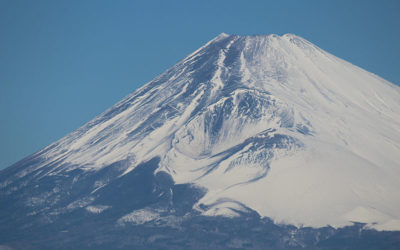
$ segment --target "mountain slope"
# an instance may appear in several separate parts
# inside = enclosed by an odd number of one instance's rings
[[[400,88],[378,77],[325,52],[307,41],[294,35],[236,36],[223,33],[84,126],[37,153],[0,172],[1,214],[11,213],[6,223],[13,223],[23,215],[20,224],[26,226],[31,216],[36,216],[37,223],[53,223],[81,210],[94,214],[113,213],[114,223],[144,223],[160,217],[160,207],[168,207],[176,213],[183,205],[186,214],[192,209],[201,215],[235,217],[253,211],[278,223],[319,227],[327,226],[342,227],[358,221],[378,230],[400,230]],[[130,184],[143,164],[157,173],[154,180],[147,174],[154,186],[148,186],[147,199],[134,192],[148,184]],[[184,188],[185,198],[174,196],[174,184]],[[130,197],[141,197],[138,204],[124,204]]]

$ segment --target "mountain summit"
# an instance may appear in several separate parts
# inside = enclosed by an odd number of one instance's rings
[[[186,214],[195,212],[201,216],[235,218],[251,213],[270,218],[276,223],[303,226],[340,228],[358,222],[378,230],[400,230],[400,87],[390,83],[326,52],[300,37],[291,34],[275,35],[239,36],[222,33],[178,63],[82,127],[37,153],[0,172],[0,216],[10,215],[2,221],[28,227],[31,220],[35,224],[58,223],[84,211],[87,217],[113,213],[114,223],[124,224],[131,223],[141,224],[161,218],[166,208]],[[148,177],[148,183],[136,178],[140,173]],[[136,198],[144,190],[149,190],[146,197]],[[159,205],[159,197],[166,197],[163,205]]]

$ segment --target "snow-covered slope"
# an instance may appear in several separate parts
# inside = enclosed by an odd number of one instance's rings
[[[235,36],[223,33],[81,128],[32,156],[23,164],[18,164],[2,173],[0,186],[11,195],[19,188],[12,185],[28,174],[38,182],[47,176],[72,175],[77,169],[90,173],[102,170],[117,162],[123,162],[120,172],[111,178],[123,178],[141,163],[160,156],[159,170],[169,173],[177,184],[192,183],[207,190],[206,195],[193,207],[205,215],[237,216],[249,208],[280,223],[318,227],[329,225],[340,227],[361,221],[378,230],[400,230],[400,88],[326,52],[296,35]],[[93,200],[87,198],[76,203],[95,214],[112,208],[108,206],[89,206]],[[103,179],[92,186],[91,194],[108,186],[112,179]],[[141,212],[153,218],[155,212]],[[28,186],[29,181],[19,185]]]

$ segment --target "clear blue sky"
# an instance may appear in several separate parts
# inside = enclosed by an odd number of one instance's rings
[[[231,1],[166,1],[82,1],[0,0],[0,169],[5,167],[37,151],[84,124],[134,90],[159,74],[221,32],[240,35],[293,33],[303,37],[324,49],[396,84],[400,84],[400,1],[377,0],[373,1],[362,0],[324,1],[317,0]]]

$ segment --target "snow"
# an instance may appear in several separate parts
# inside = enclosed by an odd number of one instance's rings
[[[246,212],[247,210],[248,209],[241,204],[237,202],[230,200],[218,200],[216,203],[211,205],[210,208],[203,212],[203,215],[208,216],[220,216],[229,217],[231,218],[240,216],[240,212]],[[197,209],[201,211],[201,210],[202,209],[198,208]]]
[[[221,89],[225,86],[224,85],[222,78],[224,73],[227,73],[224,71],[228,71],[224,66],[224,62],[226,58],[226,57],[225,53],[229,50],[231,46],[235,41],[237,39],[232,39],[228,44],[225,49],[221,49],[219,52],[219,57],[217,61],[217,65],[218,67],[212,79],[211,78],[211,82],[215,83],[217,89],[212,91],[216,91]],[[223,33],[222,35],[226,36],[227,35]]]
[[[104,205],[98,205],[94,206],[88,206],[85,208],[88,212],[96,214],[99,214],[106,210],[110,208],[110,206]]]
[[[67,205],[66,209],[71,210],[75,210],[73,209],[85,207],[87,206],[94,201],[94,197],[84,197],[84,198],[77,200]]]
[[[332,55],[301,38],[292,34],[259,36],[231,36],[223,33],[206,44],[153,80],[81,128],[38,153],[42,161],[18,173],[19,177],[57,162],[57,168],[50,169],[49,175],[78,168],[87,171],[97,171],[115,162],[126,160],[126,165],[121,175],[129,173],[141,162],[160,155],[160,169],[169,172],[177,183],[194,183],[207,189],[207,193],[196,206],[203,204],[210,208],[203,211],[204,215],[237,216],[243,207],[248,207],[280,223],[318,227],[330,225],[338,228],[358,221],[378,230],[400,230],[400,88],[377,76]],[[157,213],[140,209],[121,218],[120,222],[144,223],[157,217]],[[87,206],[91,199],[70,204],[69,207],[85,207],[89,212],[100,213],[106,208]],[[102,188],[106,183],[95,188]]]
[[[138,225],[148,222],[152,221],[158,218],[159,218],[159,213],[150,209],[138,209],[140,210],[135,210],[132,212],[122,217],[118,220],[118,224],[123,225],[128,224],[126,223],[140,224]]]

